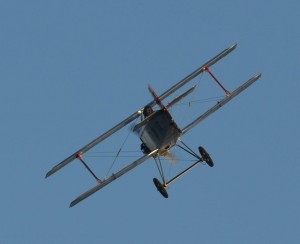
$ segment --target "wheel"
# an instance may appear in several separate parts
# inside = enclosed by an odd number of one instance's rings
[[[157,189],[162,195],[163,197],[168,198],[168,194],[166,190],[163,185],[162,185],[158,179],[154,178],[153,177],[153,181]]]
[[[210,156],[204,148],[200,146],[199,148],[198,148],[203,160],[204,161],[211,167],[215,166],[214,165],[213,161]]]

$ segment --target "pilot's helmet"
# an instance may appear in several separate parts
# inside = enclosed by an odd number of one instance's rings
[[[143,115],[146,117],[152,114],[153,112],[153,110],[151,106],[145,106],[145,108],[143,110]]]

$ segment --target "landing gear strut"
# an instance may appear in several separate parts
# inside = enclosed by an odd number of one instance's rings
[[[167,182],[166,183],[163,179],[163,185],[158,179],[154,178],[153,181],[158,191],[166,198],[168,198],[168,194],[165,188],[170,184],[175,181],[182,176],[188,172],[196,166],[202,162],[206,162],[207,165],[211,167],[215,166],[214,165],[213,161],[210,156],[204,148],[200,146],[198,149],[201,156],[201,157],[195,153],[189,148],[187,146],[188,150],[180,146],[178,147],[180,147],[198,159],[195,163],[180,173],[172,179]]]

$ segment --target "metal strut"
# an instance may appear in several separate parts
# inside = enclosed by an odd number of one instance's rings
[[[182,149],[186,152],[198,159],[195,163],[180,173],[170,180],[164,184],[166,188],[169,184],[170,184],[178,179],[182,176],[189,172],[191,170],[200,163],[204,161],[203,158],[202,158],[198,155],[186,144],[181,140],[179,141],[184,145],[182,146],[178,144],[177,145],[178,147]]]
[[[185,170],[180,173],[176,176],[164,184],[165,188],[166,187],[170,184],[178,179],[185,174],[191,170],[200,163],[204,161],[201,159],[199,159],[199,160]]]
[[[226,96],[230,96],[231,94],[219,81],[210,70],[208,66],[207,66],[203,69],[206,71],[210,74],[210,75],[217,83],[223,90],[226,94]]]
[[[85,162],[83,159],[82,155],[83,154],[79,153],[78,152],[77,157],[82,163],[91,174],[96,180],[98,183],[102,183],[102,182],[95,174],[89,167]]]
[[[198,159],[200,159],[200,157],[186,144],[181,140],[179,140],[184,146],[184,147],[178,144],[176,145],[191,155]]]
[[[159,155],[158,157],[154,157],[154,159],[156,163],[156,165],[160,174],[162,180],[164,185],[166,184],[165,177],[164,178],[164,173],[161,161]]]
[[[184,143],[181,141],[180,141],[184,146],[184,147],[180,145],[177,144],[177,147],[178,146],[185,151],[193,156],[198,159],[196,162],[186,169],[164,184],[164,187],[166,187],[170,184],[178,179],[182,176],[184,175],[195,167],[199,164],[203,162],[205,162],[211,167],[213,167],[214,164],[213,161],[210,156],[204,148],[200,146],[199,148],[198,148],[201,155],[201,157],[198,155],[189,147]]]

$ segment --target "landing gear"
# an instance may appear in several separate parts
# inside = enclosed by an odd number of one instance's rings
[[[205,162],[208,166],[213,167],[214,165],[212,158],[210,156],[204,148],[200,146],[198,149],[200,154],[201,155],[196,154],[194,151],[181,141],[182,143],[185,147],[181,146],[177,144],[178,148],[179,147],[190,154],[195,157],[197,161],[186,169],[180,173],[170,180],[166,182],[163,174],[163,170],[161,165],[160,160],[159,161],[158,168],[162,178],[163,182],[163,185],[158,179],[154,178],[153,181],[158,191],[166,198],[168,198],[168,194],[166,190],[166,186],[167,187],[172,183],[194,168],[195,167],[203,162]],[[159,155],[158,158],[159,159]]]
[[[210,156],[204,148],[200,146],[199,149],[198,147],[200,153],[202,157],[202,161],[205,161],[207,164],[208,165],[211,167],[215,166],[214,165],[213,161]]]
[[[154,178],[153,181],[158,191],[161,193],[163,197],[168,198],[168,194],[163,184],[161,184],[161,182],[156,178]]]

